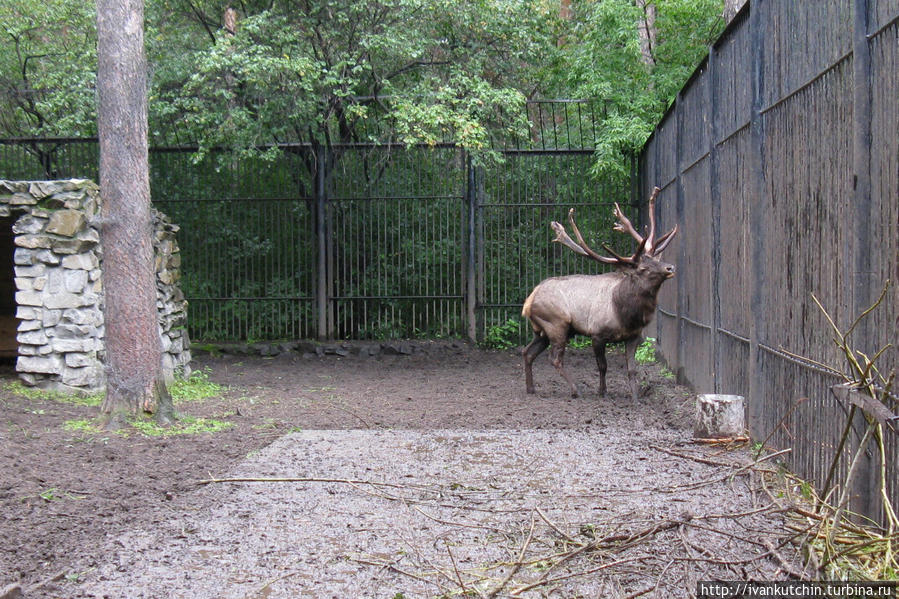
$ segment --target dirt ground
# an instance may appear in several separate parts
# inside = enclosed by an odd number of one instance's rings
[[[411,355],[345,356],[288,352],[274,357],[199,354],[192,366],[226,389],[220,396],[175,405],[179,413],[229,422],[233,427],[220,432],[158,437],[73,430],[64,423],[95,416],[98,408],[18,395],[10,366],[3,374],[0,470],[0,595],[32,597],[446,597],[467,593],[472,596],[577,597],[692,596],[697,579],[779,579],[791,568],[790,547],[783,546],[781,516],[761,494],[754,470],[738,468],[752,461],[747,450],[691,444],[692,394],[672,382],[659,364],[641,366],[644,394],[636,402],[628,396],[621,354],[610,354],[609,398],[596,398],[597,373],[590,350],[569,351],[567,363],[583,394],[574,400],[544,356],[535,365],[536,396],[525,395],[519,351],[487,351],[457,341],[417,342]],[[200,481],[237,476],[302,478],[294,483],[240,482],[204,484]]]

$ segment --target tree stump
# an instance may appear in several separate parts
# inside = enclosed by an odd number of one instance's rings
[[[715,394],[702,394],[697,397],[694,430],[694,437],[702,439],[717,438],[732,438],[742,436],[745,430],[744,405],[744,396]]]

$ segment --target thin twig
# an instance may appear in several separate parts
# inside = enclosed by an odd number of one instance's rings
[[[542,511],[538,505],[535,510],[537,514],[551,529],[571,543],[577,543],[578,541],[558,528],[554,523],[550,521],[543,511]]]
[[[639,556],[630,558],[624,558],[603,564],[599,566],[586,570],[569,574],[558,576],[554,578],[542,579],[536,582],[514,589],[510,594],[513,596],[518,596],[527,591],[537,587],[573,578],[590,575],[608,568],[627,563],[648,559],[649,556]]]
[[[535,519],[532,513],[530,529],[527,537],[522,545],[516,560],[503,580],[497,585],[486,595],[487,599],[491,599],[497,595],[511,580],[521,567],[526,551],[532,540],[535,528]]]

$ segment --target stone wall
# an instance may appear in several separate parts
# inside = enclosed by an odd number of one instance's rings
[[[93,392],[105,387],[102,252],[98,224],[101,199],[97,185],[88,180],[17,182],[0,180],[0,217],[14,216],[14,260],[18,330],[18,354],[16,369],[25,384],[72,392]],[[169,380],[177,373],[189,375],[190,350],[185,326],[187,303],[177,284],[180,277],[180,254],[175,238],[178,227],[162,214],[154,211],[156,266],[159,316],[164,371]]]

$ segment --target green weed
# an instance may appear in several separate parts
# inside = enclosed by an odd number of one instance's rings
[[[179,415],[175,423],[169,426],[162,426],[149,418],[140,417],[129,420],[129,427],[114,431],[117,435],[126,437],[135,432],[146,437],[162,437],[220,432],[231,428],[235,425],[229,422],[213,419]],[[105,433],[94,419],[77,419],[67,421],[63,425],[64,429],[85,436],[97,436]]]
[[[656,344],[655,346],[656,339],[651,337],[644,338],[644,340],[636,350],[635,357],[637,363],[644,364],[650,364],[655,363],[656,359]]]
[[[518,344],[519,332],[519,320],[510,317],[505,323],[489,327],[481,344],[484,348],[504,350],[514,347]]]
[[[232,428],[235,424],[228,422],[205,418],[198,418],[187,416],[179,416],[175,423],[169,426],[161,426],[153,420],[145,419],[135,419],[130,422],[131,426],[144,436],[153,437],[165,437],[179,435],[188,435],[220,432]]]
[[[195,401],[221,395],[225,391],[224,387],[214,382],[209,379],[209,369],[193,371],[188,378],[176,378],[174,382],[169,386],[169,390],[175,402]]]

